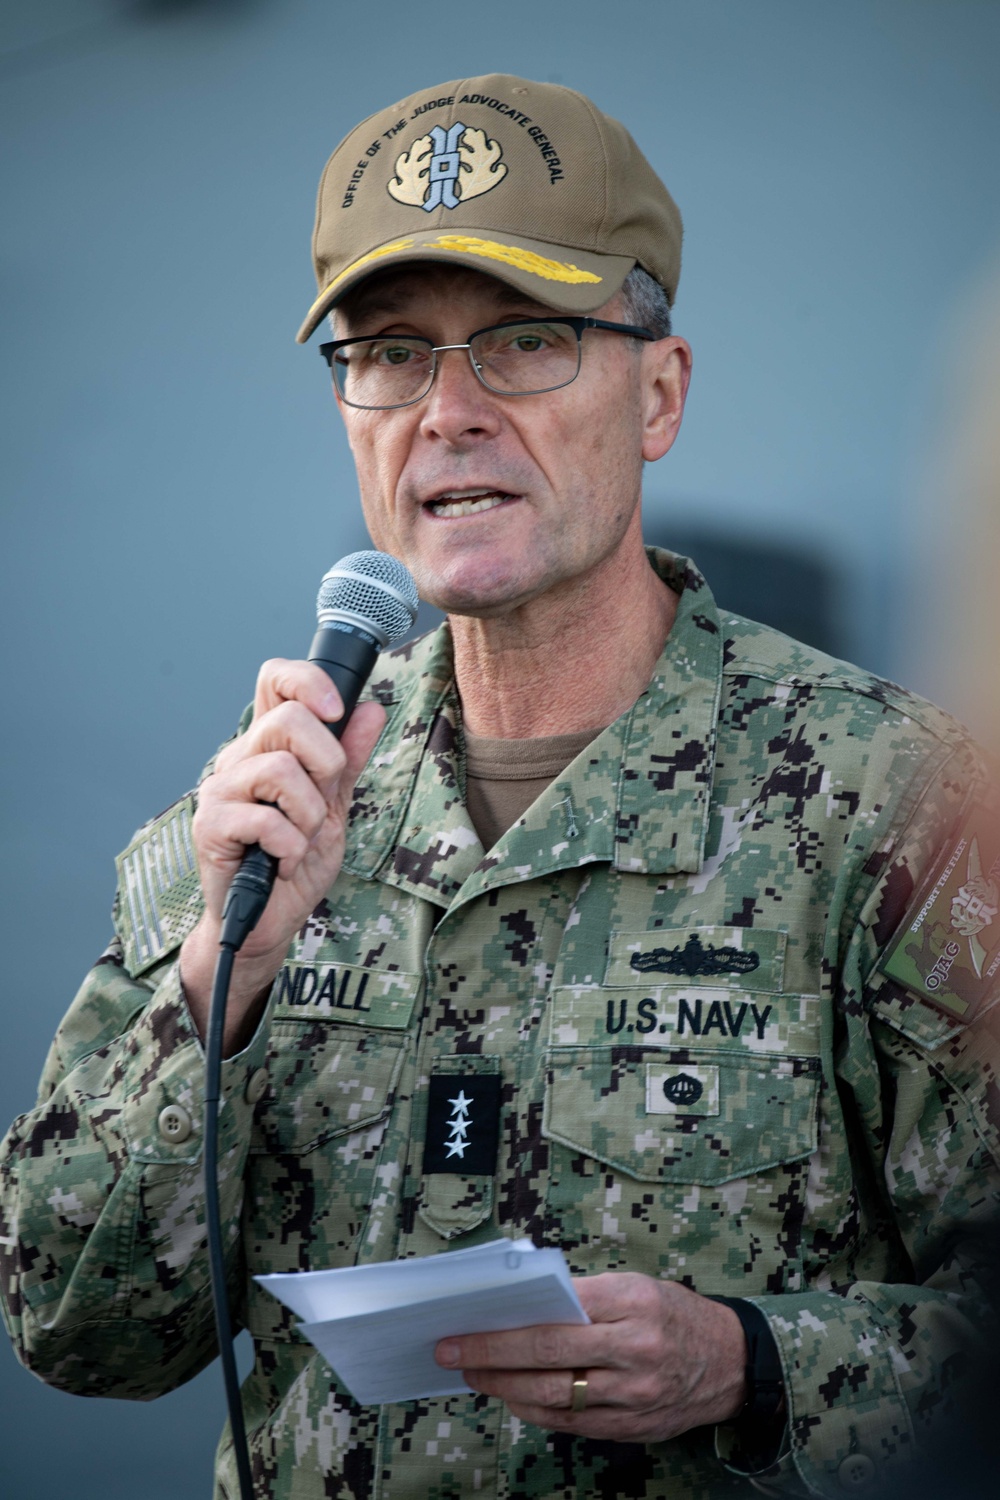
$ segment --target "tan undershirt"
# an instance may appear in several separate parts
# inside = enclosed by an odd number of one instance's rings
[[[466,800],[469,816],[484,848],[489,850],[518,819],[545,789],[603,730],[593,729],[565,735],[524,739],[509,739],[465,734],[467,790]]]

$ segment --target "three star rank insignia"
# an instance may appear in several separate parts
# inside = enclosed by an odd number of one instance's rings
[[[497,1074],[483,1075],[433,1074],[430,1079],[423,1168],[424,1174],[447,1173],[465,1176],[493,1176],[495,1172],[499,1132],[500,1078]]]

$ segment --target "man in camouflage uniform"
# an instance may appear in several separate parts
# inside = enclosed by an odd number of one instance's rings
[[[50,1052],[38,1105],[7,1136],[1,1243],[6,1318],[21,1357],[44,1379],[79,1393],[147,1397],[187,1379],[215,1355],[201,1185],[202,1038],[223,895],[245,845],[258,839],[282,861],[271,903],[235,966],[223,1070],[220,1180],[234,1312],[256,1341],[243,1399],[260,1497],[717,1496],[763,1488],[780,1495],[877,1491],[941,1433],[987,1314],[978,1250],[996,1220],[1000,1140],[986,1008],[998,985],[997,844],[983,820],[980,762],[954,722],[901,690],[718,609],[697,570],[667,553],[642,553],[640,465],[667,452],[680,424],[691,355],[664,322],[680,268],[676,207],[624,131],[570,91],[497,75],[422,93],[366,121],[337,149],[323,180],[314,246],[321,291],[300,338],[336,306],[336,336],[379,341],[331,351],[372,539],[405,561],[451,625],[387,657],[339,746],[325,727],[341,709],[318,667],[279,661],[262,668],[254,708],[194,793],[142,830],[121,858],[115,940],[85,982]],[[470,1396],[357,1406],[255,1275],[439,1253],[504,1234],[564,1249],[591,1325],[447,1340],[437,1358],[466,1372]],[[236,1496],[232,1453],[222,1442],[216,1494]],[[591,313],[620,328],[559,329],[552,319]],[[563,381],[509,373],[562,361]],[[456,1098],[470,1121],[468,1156],[453,1128]]]

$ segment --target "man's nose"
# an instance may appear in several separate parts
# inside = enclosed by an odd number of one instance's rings
[[[494,435],[499,429],[500,417],[497,405],[500,398],[492,394],[479,380],[472,366],[470,349],[464,345],[439,347],[434,383],[423,404],[421,415],[421,431],[424,436],[440,438],[453,443],[469,437]]]

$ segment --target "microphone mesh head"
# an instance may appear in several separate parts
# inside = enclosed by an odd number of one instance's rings
[[[317,613],[320,624],[345,615],[358,622],[362,622],[386,645],[402,638],[411,627],[416,617],[419,601],[415,584],[408,570],[395,558],[377,551],[358,551],[342,558],[322,578],[317,600]]]

